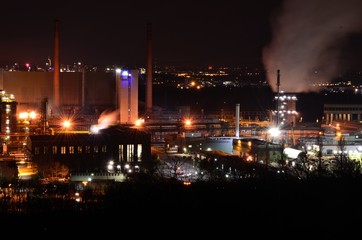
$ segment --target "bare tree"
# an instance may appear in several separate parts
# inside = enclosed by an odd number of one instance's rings
[[[65,178],[69,177],[70,173],[69,168],[63,164],[57,161],[52,161],[52,162],[40,164],[38,164],[38,171],[40,174],[42,178],[57,179],[61,178]]]

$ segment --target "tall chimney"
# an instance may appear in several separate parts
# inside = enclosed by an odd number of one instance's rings
[[[55,110],[58,110],[60,105],[60,72],[59,53],[59,20],[55,20],[55,24],[54,41],[54,78],[53,82],[54,98],[54,104]]]
[[[152,25],[151,23],[147,23],[147,27],[146,46],[146,55],[147,59],[146,68],[146,106],[145,110],[147,114],[151,114],[152,112],[152,70],[153,72],[152,63]]]
[[[278,127],[279,123],[279,118],[280,102],[280,71],[278,68],[277,73],[277,108],[276,123],[276,127]]]
[[[236,109],[235,124],[235,137],[238,138],[239,138],[239,130],[240,114],[240,104],[238,104],[240,103],[236,104]]]

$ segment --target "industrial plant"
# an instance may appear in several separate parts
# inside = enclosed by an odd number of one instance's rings
[[[82,174],[90,170],[93,176],[107,170],[109,161],[114,163],[118,173],[126,174],[119,179],[125,180],[127,175],[134,171],[143,172],[143,162],[151,161],[153,153],[157,153],[159,158],[167,158],[171,153],[188,155],[201,159],[216,153],[238,157],[243,160],[279,167],[285,164],[294,165],[303,156],[312,159],[322,155],[327,160],[337,156],[341,151],[355,161],[361,161],[359,137],[350,138],[351,132],[344,132],[339,123],[332,120],[344,120],[350,122],[361,117],[334,113],[330,105],[326,105],[326,121],[318,124],[305,124],[297,110],[297,94],[283,92],[281,88],[280,70],[277,71],[277,91],[270,101],[274,103],[274,108],[266,109],[267,115],[255,114],[252,118],[240,110],[240,103],[235,104],[233,112],[222,109],[220,114],[205,114],[202,108],[200,113],[193,112],[190,106],[180,106],[175,112],[153,105],[153,85],[152,26],[148,22],[146,34],[146,69],[119,67],[110,67],[101,71],[91,69],[79,62],[71,69],[60,64],[59,50],[59,22],[55,20],[54,59],[48,61],[46,68],[41,71],[33,71],[31,64],[22,69],[17,65],[11,69],[0,69],[1,108],[1,152],[3,161],[16,161],[23,174],[20,178],[25,179],[28,175],[37,174],[39,169],[31,168],[35,164],[43,167],[52,161],[57,161],[66,165],[77,179],[90,179],[90,173]],[[145,96],[140,96],[140,77],[145,83]],[[348,147],[341,150],[341,138]],[[32,166],[27,171],[25,166]],[[141,102],[140,97],[146,101]]]

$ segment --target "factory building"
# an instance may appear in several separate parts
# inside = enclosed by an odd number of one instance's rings
[[[5,71],[0,69],[0,87],[10,93],[17,99],[17,112],[27,112],[34,111],[43,115],[43,118],[49,121],[56,120],[60,117],[68,116],[87,116],[87,120],[93,119],[93,122],[87,125],[89,126],[95,123],[102,112],[109,111],[119,111],[119,123],[134,123],[138,116],[138,70],[122,70],[119,75],[116,71],[108,72],[61,72],[59,85],[60,97],[59,106],[56,106],[53,91],[53,72],[34,72],[18,71],[20,72]],[[121,76],[122,72],[127,72],[127,76]]]
[[[295,126],[297,120],[297,116],[298,114],[296,110],[296,106],[297,98],[294,94],[281,92],[276,97],[275,95],[275,100],[277,103],[277,108],[274,114],[276,115],[277,122],[277,126],[278,125],[282,127],[291,126]]]
[[[332,124],[335,122],[351,122],[360,123],[362,119],[362,105],[360,104],[324,104],[324,113],[325,123],[328,124]]]
[[[44,163],[54,162],[58,162],[66,166],[72,171],[76,172],[89,170],[101,172],[107,170],[108,163],[112,161],[114,164],[119,166],[119,170],[126,171],[130,168],[136,170],[142,171],[142,166],[151,159],[151,139],[148,133],[119,125],[115,125],[101,130],[96,134],[79,134],[67,133],[52,135],[30,135],[27,141],[27,148],[28,152],[32,153],[32,159],[34,163],[40,165]]]
[[[56,106],[53,91],[53,72],[31,72],[23,71],[13,72],[0,69],[0,88],[13,94],[17,100],[18,104],[18,111],[36,110],[40,109],[41,103],[43,99],[48,99],[48,114],[60,112],[64,113],[72,109],[80,110],[85,114],[91,114],[98,113],[106,109],[115,108],[116,98],[116,75],[112,72],[62,72],[60,75],[60,84],[59,88],[60,94],[60,101],[59,106]]]

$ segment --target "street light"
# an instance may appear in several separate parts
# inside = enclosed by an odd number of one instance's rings
[[[69,120],[65,120],[63,123],[63,125],[65,128],[69,128],[71,124]]]
[[[64,120],[62,124],[65,130],[67,131],[71,126],[71,121],[69,120]]]
[[[273,139],[279,137],[281,132],[279,128],[277,127],[272,127],[274,128],[270,128],[268,131],[269,135],[270,133],[271,138],[271,142],[273,142]]]
[[[191,119],[185,119],[185,121],[184,122],[186,127],[190,127],[192,124],[192,123]]]
[[[137,119],[135,122],[135,127],[141,127],[143,125],[144,121],[144,119]]]

